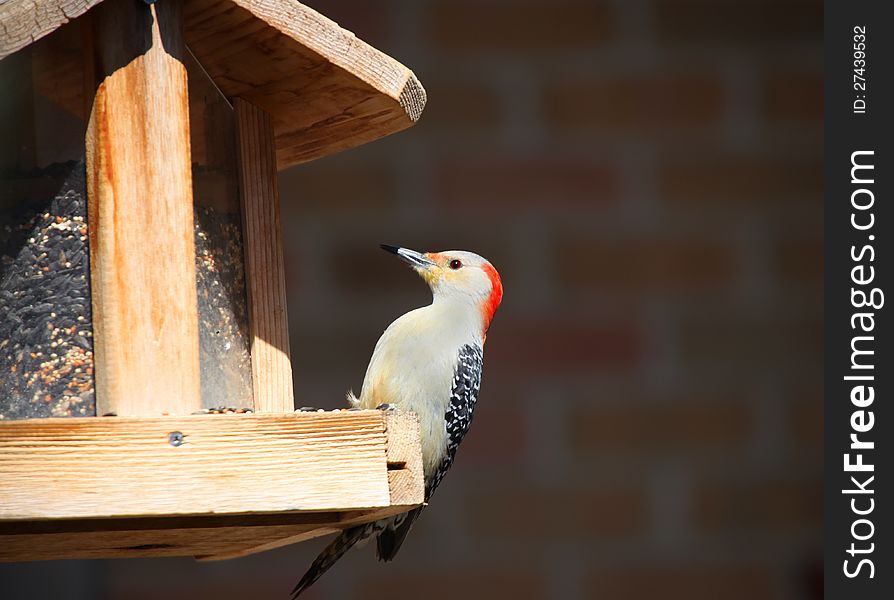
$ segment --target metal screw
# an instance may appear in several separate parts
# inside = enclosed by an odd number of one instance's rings
[[[181,446],[184,442],[185,435],[179,431],[176,431],[169,433],[168,438],[169,444],[175,447]]]

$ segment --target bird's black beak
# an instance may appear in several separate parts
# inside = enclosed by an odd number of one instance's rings
[[[413,267],[426,270],[431,268],[437,266],[437,263],[431,260],[421,253],[410,249],[391,245],[381,244],[380,247],[384,250],[389,252],[395,254]]]

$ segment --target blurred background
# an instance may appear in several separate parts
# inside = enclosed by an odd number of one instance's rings
[[[382,599],[771,598],[822,598],[822,301],[823,13],[820,1],[712,0],[392,0],[383,2],[307,0],[310,5],[413,69],[428,91],[428,104],[418,125],[393,137],[281,173],[280,181],[297,406],[341,407],[346,389],[358,391],[377,336],[395,317],[430,300],[425,284],[378,243],[400,244],[420,250],[468,249],[489,258],[502,274],[506,295],[488,336],[483,384],[475,421],[451,471],[393,564],[377,564],[372,546],[353,551],[306,593],[306,598]],[[187,559],[39,563],[0,566],[8,597],[109,599],[283,599],[328,538],[229,562],[203,564]]]

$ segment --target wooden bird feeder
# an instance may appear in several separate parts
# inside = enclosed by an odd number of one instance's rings
[[[366,143],[414,124],[425,103],[425,92],[411,71],[311,9],[289,0],[7,0],[0,5],[0,560],[194,555],[205,558],[229,558],[280,546],[408,510],[424,500],[418,426],[413,416],[375,411],[294,413],[276,173],[281,169]],[[224,406],[240,409],[236,414],[207,414],[207,409]]]

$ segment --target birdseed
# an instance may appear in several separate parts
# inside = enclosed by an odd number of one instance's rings
[[[253,406],[251,374],[250,342],[240,214],[197,204],[195,210],[196,271],[199,315],[201,390],[203,406],[208,409],[223,406],[244,408]]]
[[[9,184],[0,196],[0,351],[0,419],[14,419],[95,415],[93,340],[89,278],[89,256],[87,236],[85,167],[83,161],[71,161],[46,168],[0,174],[0,180]]]

